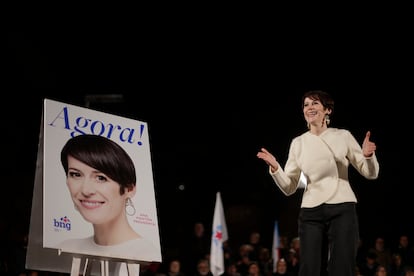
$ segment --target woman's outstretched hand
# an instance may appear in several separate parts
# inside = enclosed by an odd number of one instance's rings
[[[265,161],[267,165],[269,165],[271,168],[272,172],[276,172],[279,167],[279,165],[275,157],[268,151],[264,148],[260,148],[262,149],[257,153],[257,157]]]

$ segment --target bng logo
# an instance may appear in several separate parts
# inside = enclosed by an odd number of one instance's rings
[[[70,231],[71,229],[71,223],[70,219],[66,216],[65,216],[58,219],[53,219],[53,225],[54,227],[57,231],[64,230]]]

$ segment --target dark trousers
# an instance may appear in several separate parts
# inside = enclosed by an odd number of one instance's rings
[[[301,208],[298,220],[300,244],[300,265],[299,276],[327,276],[354,276],[356,269],[356,254],[359,237],[359,229],[355,203],[341,203],[339,204],[325,204],[312,208]]]

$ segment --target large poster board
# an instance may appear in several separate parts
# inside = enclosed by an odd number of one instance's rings
[[[42,212],[40,216],[32,209],[27,260],[27,266],[37,269],[42,268],[44,262],[47,270],[51,268],[49,257],[53,254],[62,258],[62,266],[68,266],[67,256],[93,256],[111,260],[120,260],[144,262],[162,262],[161,250],[151,160],[151,156],[147,123],[57,101],[45,99],[43,108],[41,132],[39,144],[38,160],[33,201],[33,207]],[[110,175],[113,170],[104,164],[101,171],[82,162],[74,163],[67,174],[62,163],[61,156],[62,149],[70,141],[74,141],[78,136],[95,138],[95,136],[113,142],[123,150],[133,163],[136,176],[135,192],[129,194],[130,201],[126,204],[124,195],[124,205],[128,222],[139,237],[114,245],[110,239],[98,241],[109,244],[98,244],[95,231],[103,232],[101,224],[111,225],[111,222],[94,221],[94,217],[102,208],[109,217],[111,212],[117,208],[113,198],[121,198],[119,194],[110,195],[102,183],[113,179],[103,172],[107,168]],[[33,248],[44,250],[47,259],[40,257],[42,252],[33,253]],[[104,152],[105,140],[98,148],[94,154]],[[124,232],[116,235],[115,240],[129,235]],[[39,227],[38,219],[42,219],[41,232]],[[76,180],[74,184],[69,184],[69,178]],[[69,271],[71,268],[64,268],[57,271]],[[42,247],[38,244],[41,233]]]

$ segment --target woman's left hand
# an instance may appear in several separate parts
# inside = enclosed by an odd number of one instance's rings
[[[376,149],[376,145],[374,142],[370,141],[370,131],[367,131],[367,132],[362,145],[362,149],[364,157],[371,157],[375,151]]]

